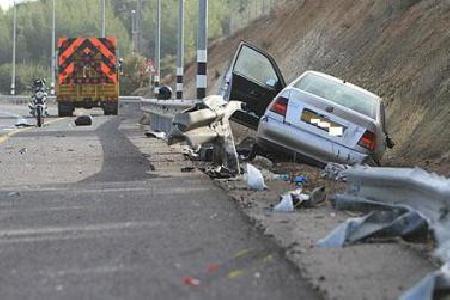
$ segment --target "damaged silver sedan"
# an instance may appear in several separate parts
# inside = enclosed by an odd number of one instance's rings
[[[246,104],[245,109],[234,113],[233,120],[257,130],[257,143],[260,149],[280,151],[296,155],[320,163],[333,162],[349,164],[367,163],[373,165],[378,165],[387,147],[393,147],[392,143],[386,131],[385,108],[380,97],[354,85],[325,74],[313,71],[307,71],[290,84],[286,85],[281,73],[274,60],[269,54],[246,42],[242,42],[229,69],[222,84],[221,93],[226,100],[240,100]]]

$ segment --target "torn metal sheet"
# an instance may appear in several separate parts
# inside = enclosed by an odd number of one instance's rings
[[[400,168],[379,168],[360,167],[348,169],[342,173],[346,176],[349,184],[347,194],[349,195],[372,200],[378,202],[387,204],[408,206],[422,214],[428,220],[430,227],[433,231],[439,245],[436,254],[444,261],[450,261],[450,218],[449,214],[450,204],[450,179],[435,174],[431,174],[422,169]]]
[[[332,202],[336,209],[356,210],[370,214],[360,218],[349,219],[346,223],[342,224],[323,240],[319,241],[319,245],[323,247],[334,247],[351,242],[362,236],[372,236],[377,235],[388,236],[395,235],[404,237],[415,233],[419,235],[426,235],[426,231],[432,230],[438,244],[435,254],[445,263],[443,270],[429,274],[415,286],[403,294],[399,299],[406,300],[433,300],[436,294],[450,295],[450,273],[447,267],[450,261],[450,218],[449,214],[450,202],[450,179],[435,174],[431,174],[422,169],[398,168],[380,168],[358,167],[346,170],[341,174],[347,178],[348,186],[346,194],[336,196]],[[387,222],[383,223],[383,217],[387,217]]]
[[[336,228],[331,234],[318,242],[318,246],[327,248],[334,247],[341,247],[353,244],[361,241],[365,241],[374,238],[385,238],[402,237],[406,239],[415,239],[424,235],[427,236],[428,226],[426,219],[421,216],[417,211],[410,211],[402,207],[393,207],[391,211],[374,211],[363,217],[350,219]]]

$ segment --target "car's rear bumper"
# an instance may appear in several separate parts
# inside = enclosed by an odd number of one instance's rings
[[[263,119],[260,123],[258,128],[257,139],[259,145],[263,147],[269,143],[277,145],[287,150],[294,151],[302,155],[313,159],[320,162],[334,162],[348,164],[354,164],[368,162],[368,154],[362,153],[356,150],[344,146],[310,132],[301,129],[275,120],[271,120],[267,121]]]

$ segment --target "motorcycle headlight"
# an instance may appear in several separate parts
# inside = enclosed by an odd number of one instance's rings
[[[41,100],[42,99],[43,99],[45,95],[46,94],[42,92],[38,92],[36,95],[36,98]]]

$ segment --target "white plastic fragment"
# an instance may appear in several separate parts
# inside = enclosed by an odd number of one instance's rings
[[[282,196],[281,202],[274,207],[274,211],[277,212],[293,212],[294,210],[293,200],[291,194],[286,194]]]
[[[257,191],[263,191],[266,187],[264,182],[264,178],[261,172],[256,168],[252,165],[248,163],[247,166],[247,172],[246,176],[247,186],[251,189]]]

